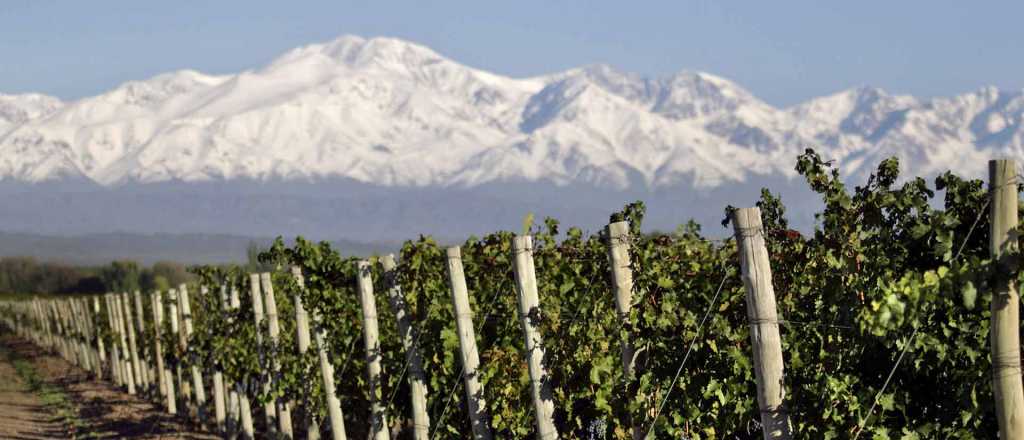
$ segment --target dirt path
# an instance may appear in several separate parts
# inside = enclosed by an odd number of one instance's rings
[[[46,407],[41,398],[19,374],[7,356],[1,356],[0,361],[0,438],[9,439],[38,439],[65,438],[67,434],[62,421],[51,411]]]
[[[83,438],[112,439],[119,438],[162,439],[180,438],[193,439],[215,439],[219,437],[198,429],[183,418],[170,416],[149,401],[120,391],[108,382],[93,380],[88,373],[72,365],[55,355],[47,353],[25,341],[5,333],[0,338],[0,349],[6,354],[0,357],[0,439]],[[23,379],[15,367],[19,362],[23,371],[28,366],[39,379],[46,400]]]

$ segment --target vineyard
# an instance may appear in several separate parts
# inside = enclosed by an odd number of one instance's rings
[[[346,257],[326,243],[277,241],[260,255],[261,270],[210,265],[192,268],[200,282],[159,292],[123,292],[97,296],[44,297],[1,303],[0,314],[8,328],[132,393],[159,401],[165,408],[233,437],[453,439],[457,438],[690,439],[804,438],[828,439],[1023,438],[1024,402],[1020,365],[1017,239],[1019,185],[1013,161],[993,161],[989,183],[945,173],[931,183],[921,178],[900,178],[896,159],[885,160],[863,186],[847,188],[835,166],[809,150],[798,158],[797,170],[823,202],[812,233],[790,230],[781,198],[764,189],[755,208],[722,207],[725,230],[706,232],[692,222],[671,233],[643,233],[644,206],[638,201],[611,215],[606,229],[593,234],[546,219],[538,223],[527,217],[521,233],[497,232],[446,248],[427,236],[405,242],[398,256]]]

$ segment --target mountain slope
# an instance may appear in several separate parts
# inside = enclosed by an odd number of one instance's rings
[[[175,181],[348,179],[387,187],[476,186],[490,182],[546,181],[561,185],[577,183],[614,188],[665,188],[680,185],[707,188],[769,176],[792,176],[794,156],[810,145],[837,160],[851,176],[863,176],[882,156],[899,155],[912,173],[928,174],[950,167],[977,174],[985,157],[1022,154],[1024,99],[1020,93],[987,88],[955,97],[921,100],[869,88],[852,89],[785,109],[774,108],[730,81],[701,72],[684,72],[661,79],[644,78],[602,66],[591,66],[536,78],[514,79],[463,66],[425,47],[396,39],[348,37],[295,49],[262,67],[234,75],[214,76],[184,70],[128,83],[101,95],[66,103],[40,95],[0,96],[0,179],[32,182],[79,178],[105,185]]]

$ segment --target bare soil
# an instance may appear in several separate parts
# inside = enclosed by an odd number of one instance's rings
[[[146,439],[215,439],[219,437],[199,428],[181,416],[172,416],[163,412],[161,407],[140,396],[131,396],[108,382],[95,379],[88,373],[54,354],[48,353],[27,341],[10,334],[0,335],[0,407],[0,439],[92,438],[101,439],[129,438]],[[14,362],[26,362],[42,382],[52,390],[63,393],[71,414],[60,414],[55,405],[46,403],[38,391],[18,374]]]

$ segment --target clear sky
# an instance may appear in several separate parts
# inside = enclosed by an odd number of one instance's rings
[[[398,37],[422,43],[461,63],[512,76],[530,76],[587,64],[606,63],[621,69],[655,77],[685,69],[705,71],[732,79],[774,105],[785,105],[859,85],[879,86],[892,92],[929,96],[958,94],[989,84],[1013,90],[1024,88],[1024,1],[825,1],[532,1],[288,1],[230,0],[96,1],[0,0],[0,93],[40,92],[71,99],[98,93],[129,79],[141,79],[171,70],[189,68],[209,73],[230,73],[262,65],[287,49],[348,34]]]

